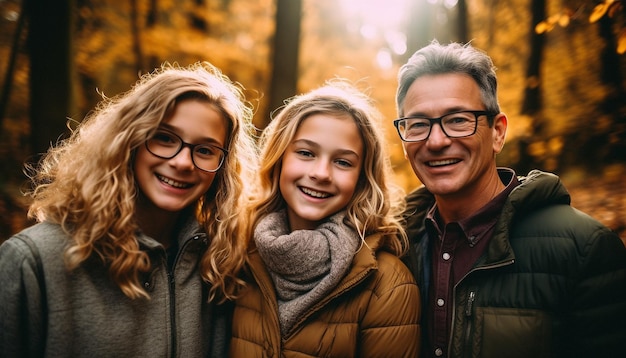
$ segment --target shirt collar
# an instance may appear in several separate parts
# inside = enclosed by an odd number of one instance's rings
[[[455,223],[454,224],[459,226],[465,235],[470,246],[474,246],[482,237],[481,233],[486,231],[496,223],[502,208],[512,190],[520,184],[513,170],[508,168],[498,168],[498,174],[500,179],[505,186],[504,190],[497,195],[489,202],[471,216]],[[441,237],[443,228],[441,219],[438,213],[436,201],[427,214],[425,224],[429,233],[434,234],[438,237]]]

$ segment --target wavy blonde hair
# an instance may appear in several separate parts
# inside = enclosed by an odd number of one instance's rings
[[[408,247],[407,237],[399,221],[400,215],[404,207],[403,192],[398,186],[392,183],[390,176],[392,172],[385,138],[380,121],[381,116],[368,96],[353,85],[341,79],[334,79],[317,89],[290,99],[263,132],[260,142],[261,151],[258,179],[257,197],[250,207],[251,223],[248,229],[250,234],[258,221],[270,213],[283,209],[287,206],[279,190],[279,179],[283,156],[303,120],[315,114],[323,114],[333,116],[348,116],[353,119],[360,131],[363,142],[364,161],[355,192],[346,209],[348,224],[359,233],[362,239],[367,235],[374,233],[383,233],[386,237],[384,248],[397,255],[403,255]]]
[[[225,147],[229,152],[211,187],[198,201],[195,210],[198,221],[207,233],[210,243],[201,260],[200,266],[202,278],[210,284],[209,299],[221,301],[234,298],[243,281],[237,277],[245,259],[246,243],[241,209],[248,198],[248,184],[256,168],[256,149],[253,137],[255,129],[252,123],[253,108],[244,98],[243,87],[233,82],[218,69],[207,62],[200,62],[186,67],[167,63],[151,73],[143,75],[129,91],[112,98],[104,98],[69,137],[47,152],[35,168],[30,167],[33,202],[29,209],[29,216],[40,221],[46,220],[60,224],[72,239],[65,253],[66,266],[71,270],[93,256],[99,257],[108,268],[109,274],[126,296],[135,299],[141,297],[150,298],[139,282],[139,274],[151,269],[147,254],[139,250],[137,238],[138,225],[134,216],[137,194],[132,162],[136,151],[156,130],[164,119],[173,111],[177,101],[189,97],[210,103],[220,110],[228,124]]]

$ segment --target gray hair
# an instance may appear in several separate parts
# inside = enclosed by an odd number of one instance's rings
[[[497,86],[496,69],[491,59],[485,52],[473,47],[469,44],[451,43],[447,45],[442,45],[435,40],[428,45],[416,51],[400,69],[398,75],[398,86],[396,94],[396,101],[398,116],[403,117],[403,105],[409,88],[416,79],[423,76],[452,73],[466,74],[472,77],[479,87],[483,102],[488,112],[496,113],[500,112],[497,95]],[[488,124],[492,125],[493,117]]]

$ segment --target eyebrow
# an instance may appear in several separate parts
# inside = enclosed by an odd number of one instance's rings
[[[444,116],[450,113],[459,111],[463,111],[470,110],[463,107],[453,107],[449,108],[446,108],[445,112],[444,110],[442,116]],[[434,118],[432,117],[427,115],[423,112],[415,112],[407,114],[403,117],[415,117]]]
[[[199,142],[204,144],[208,144],[215,145],[219,147],[221,147],[224,145],[215,139],[211,137],[202,137],[204,138],[200,138]],[[159,125],[159,129],[165,129],[174,133],[182,137],[179,132],[177,127],[172,126],[166,123],[162,123]],[[197,144],[198,141],[193,141],[196,142],[192,144]]]
[[[315,148],[321,148],[321,145],[313,141],[306,139],[296,139],[298,140],[294,140],[291,144],[296,144],[303,143]],[[335,152],[338,152],[339,154],[348,155],[352,155],[358,157],[356,158],[360,158],[360,157],[355,151],[348,149],[339,149]]]

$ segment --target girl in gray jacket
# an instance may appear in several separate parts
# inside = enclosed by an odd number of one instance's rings
[[[241,219],[238,215],[255,158],[251,121],[252,109],[243,97],[242,90],[209,63],[199,63],[184,68],[167,64],[140,79],[129,92],[111,99],[106,98],[69,138],[50,150],[30,173],[34,185],[29,215],[39,221],[0,245],[0,356],[5,357],[175,357],[223,356],[230,330],[228,326],[229,313],[221,303],[233,298],[242,281],[236,277],[244,261],[245,245],[240,233]]]

